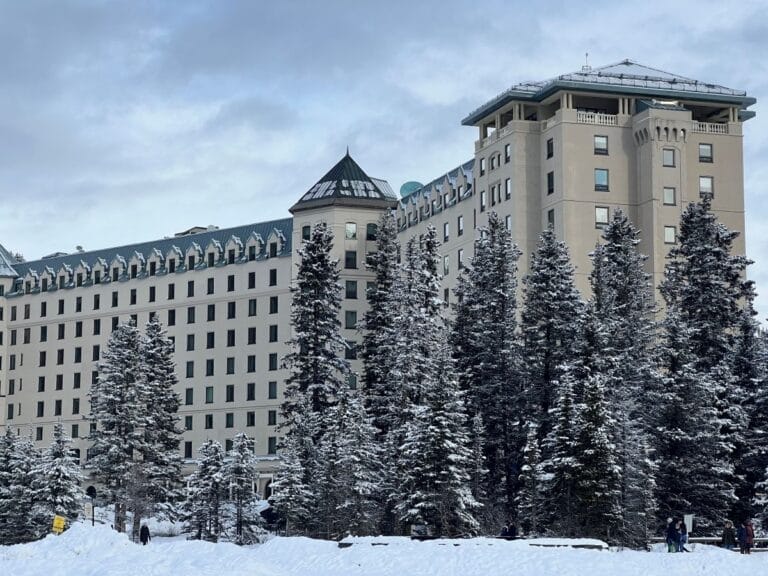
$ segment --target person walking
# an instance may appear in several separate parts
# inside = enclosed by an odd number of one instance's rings
[[[140,534],[140,540],[142,544],[142,545],[146,545],[151,539],[150,533],[149,529],[146,524],[141,525]]]
[[[678,546],[679,534],[674,519],[671,517],[667,519],[666,537],[666,541],[668,548],[668,552],[676,552]]]
[[[727,520],[725,524],[721,538],[721,546],[728,550],[733,550],[736,545],[736,532],[731,521]]]
[[[744,522],[739,527],[737,531],[737,537],[741,554],[746,554],[746,528]]]
[[[754,528],[751,520],[747,520],[745,526],[745,554],[750,554],[751,549],[754,545],[754,539],[755,537],[754,532]]]
[[[688,550],[684,547],[688,540],[687,527],[684,520],[681,520],[678,524],[678,531],[679,535],[678,542],[677,552],[688,552]]]

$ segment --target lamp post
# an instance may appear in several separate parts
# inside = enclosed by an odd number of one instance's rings
[[[92,513],[92,526],[95,526],[95,503],[96,491],[95,487],[91,485],[86,490],[86,495],[91,499]]]

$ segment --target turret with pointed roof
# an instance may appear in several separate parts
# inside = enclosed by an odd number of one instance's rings
[[[298,211],[333,205],[375,208],[387,208],[396,206],[398,198],[386,181],[370,177],[362,169],[352,158],[347,150],[346,154],[334,167],[303,195],[299,201],[291,207],[290,212],[294,213]]]

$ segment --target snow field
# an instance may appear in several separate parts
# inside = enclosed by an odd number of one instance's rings
[[[692,554],[675,554],[626,551],[617,552],[531,546],[525,541],[508,541],[486,538],[416,542],[406,538],[368,539],[351,539],[352,547],[341,549],[336,543],[297,537],[272,539],[263,545],[240,547],[227,543],[216,544],[172,538],[156,538],[146,547],[132,544],[125,535],[119,534],[107,527],[78,523],[59,537],[51,535],[38,542],[0,548],[0,576],[355,576],[670,576],[720,576],[724,574],[742,574],[757,575],[768,573],[768,552],[745,556],[713,547],[698,546]]]

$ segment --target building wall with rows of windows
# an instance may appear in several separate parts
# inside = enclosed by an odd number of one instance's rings
[[[426,185],[408,183],[397,196],[385,181],[369,177],[347,154],[290,209],[294,217],[224,230],[192,229],[176,237],[124,247],[66,255],[58,254],[32,262],[17,262],[0,245],[0,423],[32,436],[40,445],[49,442],[55,421],[64,422],[83,463],[88,459],[88,391],[112,328],[131,319],[140,327],[157,314],[175,342],[183,454],[191,462],[204,439],[215,438],[227,447],[237,430],[253,435],[264,472],[273,471],[277,457],[279,410],[286,373],[280,366],[290,337],[290,288],[299,260],[299,248],[319,221],[332,229],[342,291],[341,328],[353,372],[349,384],[356,386],[361,367],[357,352],[361,337],[357,327],[366,310],[366,291],[373,279],[364,262],[375,246],[376,224],[382,211],[395,209],[402,244],[434,224],[441,244],[444,297],[448,301],[460,271],[472,256],[477,228],[486,225],[489,212],[497,212],[522,252],[519,275],[524,275],[541,230],[550,225],[569,246],[581,291],[588,293],[589,255],[616,209],[623,208],[642,231],[641,251],[649,255],[647,266],[656,284],[662,279],[666,253],[676,243],[679,216],[687,204],[707,195],[720,221],[741,233],[734,250],[744,254],[744,217],[742,123],[755,114],[747,109],[755,101],[741,92],[686,79],[628,62],[562,76],[548,82],[514,86],[466,117],[462,123],[480,130],[473,158]]]

